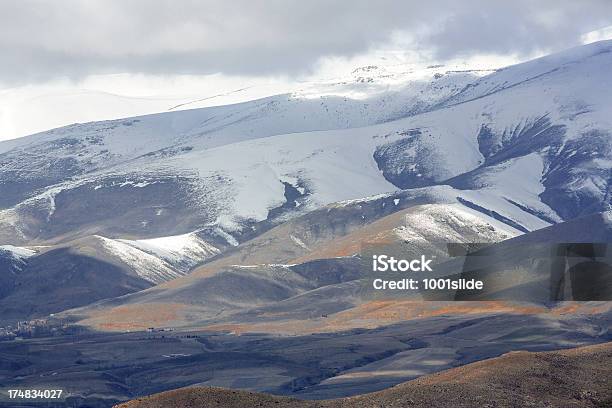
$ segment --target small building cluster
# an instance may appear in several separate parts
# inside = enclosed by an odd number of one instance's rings
[[[27,321],[18,321],[15,326],[9,325],[0,328],[0,340],[9,340],[13,339],[38,337],[51,336],[59,334],[62,327],[57,321],[52,322],[47,319],[35,319]]]

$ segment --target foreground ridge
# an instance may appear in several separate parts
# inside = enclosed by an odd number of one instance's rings
[[[612,342],[558,351],[540,352],[511,352],[498,357],[477,362],[406,382],[382,391],[341,399],[317,401],[306,401],[266,394],[210,387],[185,388],[161,393],[120,404],[116,408],[166,408],[179,407],[183,408],[210,407],[236,408],[250,406],[291,408],[356,407],[471,407],[477,406],[498,407],[549,406],[554,407],[606,407],[612,405],[612,370],[608,364],[612,357]]]

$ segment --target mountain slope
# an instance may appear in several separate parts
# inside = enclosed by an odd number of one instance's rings
[[[119,310],[149,306],[148,313],[169,304],[185,306],[188,323],[217,314],[222,303],[224,313],[303,296],[302,290],[324,290],[313,286],[260,298],[224,299],[206,306],[206,297],[197,298],[198,288],[211,295],[210,281],[218,272],[235,278],[233,265],[290,264],[356,254],[355,247],[366,238],[398,236],[424,241],[436,236],[456,239],[464,234],[489,242],[540,229],[584,215],[600,213],[610,208],[612,125],[607,113],[612,107],[609,91],[612,42],[603,41],[492,73],[466,86],[464,76],[439,77],[440,88],[424,84],[365,100],[328,96],[320,98],[284,95],[233,105],[71,126],[0,144],[0,239],[2,243],[51,246],[59,251],[45,251],[40,258],[70,259],[64,248],[75,248],[81,262],[74,287],[83,295],[76,300],[25,312],[30,315],[86,305],[88,285],[98,285],[89,301],[127,295],[91,308],[102,323]],[[46,273],[44,293],[60,292],[67,265],[62,261],[57,269],[33,270]],[[16,291],[5,303],[9,309],[25,298],[32,304],[41,287],[36,285],[35,274],[22,273],[22,279],[33,287],[21,299]],[[400,212],[419,205],[427,222],[412,228]],[[269,288],[271,269],[262,268],[260,275],[253,271],[248,278]],[[428,214],[426,203],[442,206]],[[430,90],[415,100],[415,89]],[[139,294],[126,294],[161,283]],[[432,221],[447,223],[446,229]]]
[[[44,316],[64,310],[85,305],[103,299],[111,298],[142,290],[184,275],[190,267],[217,254],[220,251],[194,234],[139,241],[114,240],[98,236],[90,236],[54,246],[36,247],[36,252],[29,249],[5,246],[0,248],[0,321],[11,321]]]
[[[610,207],[610,121],[607,114],[612,104],[607,88],[612,84],[606,68],[612,66],[611,42],[601,42],[505,69],[486,76],[465,87],[454,90],[436,102],[417,109],[412,97],[396,99],[398,111],[380,98],[367,102],[335,97],[309,98],[283,95],[241,104],[67,127],[0,145],[0,184],[4,192],[0,212],[0,235],[3,241],[15,243],[58,241],[94,234],[116,238],[147,238],[188,233],[200,229],[215,231],[208,239],[230,234],[229,239],[243,241],[277,222],[330,203],[392,191],[447,183],[467,192],[472,208],[483,208],[528,231],[585,214],[603,211]],[[533,214],[534,221],[524,226],[515,218]],[[530,179],[525,188],[517,189],[516,179]]]
[[[342,258],[358,254],[363,244],[376,241],[389,242],[408,240],[415,251],[435,251],[435,245],[444,245],[449,240],[483,242],[495,242],[515,235],[519,232],[488,216],[458,204],[425,204],[440,201],[440,192],[436,195],[426,190],[419,192],[415,190],[371,199],[342,203],[311,212],[280,225],[197,268],[188,275],[139,293],[100,303],[84,309],[68,311],[66,315],[90,316],[80,323],[110,330],[145,327],[150,317],[160,324],[155,314],[143,313],[142,305],[148,305],[148,310],[161,310],[168,305],[180,306],[180,310],[167,325],[178,326],[209,323],[213,318],[216,322],[237,312],[282,302],[274,308],[292,307],[297,311],[310,306],[306,292],[319,289],[322,285],[313,282],[311,275],[305,282],[303,276],[287,287],[283,282],[294,273],[293,269],[318,261],[319,274],[330,273]],[[361,263],[356,259],[342,281],[326,283],[330,288],[362,277]],[[321,314],[336,312],[363,302],[358,295],[339,306],[331,303],[329,310],[322,310]],[[292,306],[286,301],[297,296],[302,297]],[[257,318],[257,314],[250,314],[249,318]],[[277,278],[270,279],[272,271]],[[419,233],[420,239],[413,238]]]
[[[361,327],[372,324],[364,318],[369,307],[384,307],[391,302],[396,302],[396,309],[373,320],[374,325],[390,324],[406,319],[440,313],[483,313],[493,310],[515,310],[519,313],[532,313],[550,301],[549,292],[551,242],[579,242],[588,238],[581,227],[591,225],[592,238],[606,242],[612,240],[612,225],[608,221],[610,213],[595,214],[518,236],[519,232],[490,217],[459,204],[424,204],[416,200],[385,216],[373,217],[369,210],[385,208],[381,205],[388,196],[375,200],[346,203],[307,214],[273,229],[253,240],[242,244],[229,253],[201,266],[188,275],[145,291],[68,312],[65,316],[79,316],[82,324],[105,330],[141,329],[152,325],[208,327],[218,329],[291,332],[300,326],[322,331],[331,322],[337,327]],[[419,306],[425,295],[409,292],[402,297],[386,298],[372,297],[357,280],[364,277],[362,266],[356,259],[344,275],[351,277],[324,285],[305,285],[301,279],[292,281],[291,290],[281,283],[294,273],[292,269],[315,263],[320,273],[331,272],[339,262],[346,262],[364,247],[373,243],[389,245],[400,241],[405,243],[404,251],[442,255],[435,269],[437,275],[443,276],[485,267],[479,263],[472,265],[468,261],[490,258],[481,257],[453,260],[444,263],[447,242],[500,242],[484,250],[495,254],[494,265],[488,265],[486,271],[490,271],[489,283],[506,289],[497,296],[492,288],[485,299],[497,302],[477,302],[473,305],[454,302],[453,294],[439,293],[440,300],[449,302],[428,302]],[[172,307],[176,310],[170,321],[161,321],[152,311]],[[286,271],[270,281],[270,270]],[[517,269],[526,264],[524,274]],[[368,221],[364,221],[361,214],[368,214]],[[467,297],[459,300],[479,300]],[[530,263],[539,260],[536,267]]]
[[[605,362],[612,357],[612,347],[610,343],[552,352],[511,352],[499,357],[470,364],[413,380],[382,391],[348,398],[322,401],[307,401],[250,392],[207,387],[189,387],[140,398],[118,405],[117,408],[170,408],[174,407],[191,408],[212,405],[227,408],[250,406],[267,406],[304,408],[345,407],[371,407],[375,406],[396,407],[473,407],[480,404],[493,404],[499,407],[511,407],[533,405],[547,406],[602,407],[612,402],[612,394],[608,385],[612,380],[611,372]]]
[[[529,302],[541,304],[554,301],[612,301],[612,254],[608,248],[612,238],[612,210],[578,218],[519,236],[488,246],[472,253],[465,258],[453,259],[436,267],[436,276],[450,276],[480,279],[486,282],[486,289],[477,293],[466,291],[455,291],[439,292],[431,296],[430,300],[500,300]]]
[[[0,297],[2,297],[9,293],[14,288],[15,278],[23,269],[27,263],[27,258],[31,257],[35,252],[27,249],[6,245],[8,246],[0,246]]]

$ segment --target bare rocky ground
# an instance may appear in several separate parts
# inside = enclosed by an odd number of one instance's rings
[[[22,401],[17,405],[0,392],[0,406],[13,408],[27,406],[108,408],[119,403],[162,392],[194,386],[222,387],[228,389],[260,392],[312,401],[331,400],[382,391],[414,379],[521,350],[535,352],[549,351],[610,342],[609,328],[612,317],[611,312],[558,314],[552,311],[546,314],[479,314],[460,316],[434,316],[371,329],[358,329],[329,333],[316,333],[293,336],[258,333],[233,334],[229,332],[179,331],[117,333],[83,332],[48,337],[0,341],[0,391],[14,389],[63,389],[64,399],[56,401]],[[556,380],[541,375],[544,384]],[[465,388],[482,381],[466,382]],[[609,364],[608,357],[599,357]],[[248,403],[240,406],[258,406]]]
[[[413,380],[382,391],[348,398],[317,401],[307,401],[250,392],[207,387],[188,388],[170,391],[131,401],[116,406],[120,408],[193,408],[216,407],[225,408],[260,407],[294,408],[403,407],[564,407],[612,407],[612,342],[602,344],[552,352],[510,352],[499,357],[477,362]]]

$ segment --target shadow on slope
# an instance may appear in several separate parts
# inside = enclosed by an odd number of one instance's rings
[[[511,407],[522,406],[566,406],[592,408],[609,406],[612,402],[612,392],[609,385],[612,381],[612,372],[607,365],[612,356],[612,342],[560,351],[544,352],[511,352],[500,357],[474,363],[417,379],[382,391],[344,399],[321,401],[306,401],[250,392],[206,387],[185,388],[141,398],[119,405],[118,408],[193,408],[213,405],[224,408],[251,406],[267,406],[301,408],[368,408],[376,406],[403,407],[450,407],[455,408],[481,406]]]

